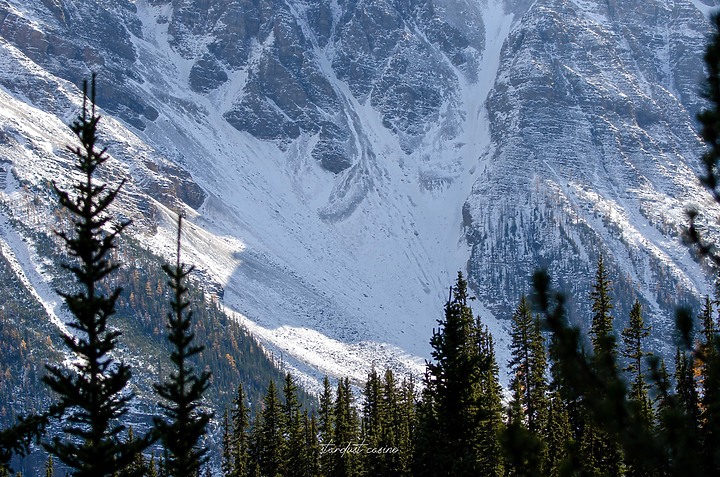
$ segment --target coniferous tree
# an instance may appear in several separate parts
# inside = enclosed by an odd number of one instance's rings
[[[234,407],[232,413],[233,426],[231,444],[231,457],[232,461],[231,470],[232,477],[245,477],[249,469],[249,440],[250,410],[246,404],[246,398],[243,389],[242,384],[239,384],[237,394],[234,402]]]
[[[631,375],[630,400],[636,408],[640,421],[646,422],[648,429],[654,421],[652,404],[649,397],[643,364],[643,359],[653,355],[645,350],[643,341],[650,335],[651,327],[645,324],[640,303],[636,300],[630,313],[630,319],[628,325],[622,332],[623,346],[622,355],[628,360],[628,364],[623,370]]]
[[[330,474],[334,477],[355,477],[360,475],[360,465],[359,452],[354,450],[361,444],[358,439],[359,427],[359,419],[353,403],[353,396],[348,377],[338,380],[334,409],[333,443],[335,450],[348,449],[348,452],[333,452],[332,469]]]
[[[304,470],[302,474],[305,477],[317,477],[321,475],[320,458],[320,446],[318,438],[318,428],[314,412],[309,418],[306,410],[304,413],[303,421],[305,433],[305,447],[306,445],[305,459],[303,465]]]
[[[498,433],[501,422],[500,391],[492,341],[489,333],[474,320],[469,303],[467,283],[459,272],[457,281],[445,306],[445,315],[431,339],[433,361],[426,364],[425,383],[421,402],[418,408],[419,425],[416,453],[415,474],[419,476],[455,476],[498,475],[500,471]]]
[[[415,450],[415,442],[417,423],[417,413],[416,390],[415,383],[411,375],[403,379],[401,390],[401,395],[399,403],[400,412],[399,423],[397,430],[398,464],[398,471],[397,475],[401,477],[408,477],[412,476],[413,465]]]
[[[284,463],[286,470],[285,477],[302,477],[304,473],[305,463],[307,459],[306,450],[306,439],[304,425],[302,421],[301,407],[297,395],[297,387],[291,374],[286,372],[283,391],[285,401],[283,406],[283,410],[285,426],[285,431],[287,435],[285,450]]]
[[[147,468],[147,464],[144,457],[142,453],[138,452],[132,462],[125,468],[120,471],[117,475],[118,477],[143,476],[146,474]],[[132,425],[128,430],[127,442],[132,443],[135,438],[134,433]]]
[[[362,433],[362,441],[370,448],[379,448],[382,444],[384,432],[389,423],[385,420],[388,418],[382,392],[382,384],[375,366],[373,365],[365,384],[363,392]],[[365,459],[365,471],[370,475],[379,476],[384,474],[384,455],[369,453],[363,456]]]
[[[648,432],[654,425],[654,411],[649,395],[643,367],[643,359],[652,354],[644,350],[644,339],[650,335],[651,327],[644,322],[640,303],[636,300],[630,313],[630,319],[628,325],[622,332],[623,346],[622,355],[628,360],[628,364],[623,370],[631,375],[631,383],[629,397],[630,411],[636,415],[636,421],[645,427]],[[626,456],[628,468],[626,474],[630,477],[652,476],[652,470],[647,468],[643,459],[639,460],[633,455]]]
[[[714,320],[713,303],[707,295],[699,318],[702,327],[701,332],[703,340],[699,343],[697,352],[699,364],[700,404],[700,412],[699,419],[702,442],[702,460],[705,473],[709,475],[720,474],[720,426],[720,376],[717,371],[720,367],[720,343],[717,326]]]
[[[615,389],[604,390],[603,392],[625,392],[618,387],[622,382],[618,379],[617,358],[617,345],[613,328],[613,317],[611,312],[614,307],[610,296],[611,285],[605,269],[604,259],[601,255],[597,262],[597,268],[591,293],[593,317],[590,332],[593,350],[593,366],[595,373],[603,379],[616,385]],[[588,475],[620,476],[622,468],[622,457],[620,447],[616,436],[611,433],[607,433],[597,422],[599,417],[583,405],[580,418],[579,439],[579,450],[584,473]]]
[[[401,475],[404,471],[402,459],[403,457],[400,453],[404,430],[407,425],[404,421],[406,417],[403,412],[400,395],[394,375],[391,369],[386,369],[381,386],[380,405],[380,438],[376,445],[378,450],[382,448],[384,452],[377,454],[380,465],[377,473],[378,477],[393,477]],[[365,470],[370,476],[369,470]]]
[[[508,425],[504,437],[507,459],[508,475],[544,475],[545,447],[543,437],[546,427],[548,408],[546,373],[546,351],[538,320],[533,317],[529,304],[523,295],[518,307],[513,315],[511,325],[511,358],[508,364],[511,375],[510,388],[512,397],[508,410]]]
[[[188,476],[196,476],[200,471],[207,460],[207,449],[202,442],[206,433],[211,414],[201,408],[202,396],[209,386],[210,373],[206,371],[197,375],[189,360],[202,351],[205,347],[193,345],[194,334],[192,330],[192,311],[188,310],[190,303],[186,298],[188,290],[186,282],[188,276],[195,267],[186,268],[180,260],[182,217],[178,216],[178,224],[176,258],[175,266],[164,265],[163,269],[170,278],[168,284],[174,293],[170,305],[172,310],[168,315],[168,339],[173,347],[170,358],[175,367],[167,381],[155,385],[156,392],[164,401],[159,404],[164,412],[164,418],[154,418],[154,424],[166,453],[165,465],[169,474],[174,477]]]
[[[252,460],[257,466],[257,475],[265,477],[278,477],[283,476],[286,470],[284,460],[286,454],[285,447],[285,432],[286,432],[282,407],[274,381],[271,380],[268,387],[263,403],[263,407],[256,419],[251,440],[250,455]]]
[[[479,315],[475,323],[476,344],[480,361],[480,395],[478,412],[479,422],[477,438],[477,451],[479,455],[478,466],[482,475],[493,476],[499,476],[504,474],[502,455],[499,437],[503,431],[502,422],[502,388],[499,382],[499,370],[495,355],[493,338],[487,327],[481,323]]]
[[[323,380],[323,390],[320,397],[319,404],[319,420],[318,433],[321,450],[320,460],[321,474],[324,477],[332,477],[332,471],[333,455],[329,452],[333,442],[334,416],[334,404],[332,390],[328,376],[325,376]]]
[[[118,266],[107,259],[120,233],[128,226],[129,222],[113,223],[108,211],[124,182],[109,191],[106,185],[98,185],[94,179],[96,172],[108,159],[105,149],[97,150],[97,125],[100,118],[95,111],[95,78],[94,75],[89,99],[85,83],[82,113],[71,127],[80,140],[80,145],[68,149],[77,157],[76,168],[82,173],[82,181],[74,185],[74,195],[53,185],[61,206],[71,213],[73,225],[73,232],[57,231],[75,262],[64,266],[78,280],[79,290],[75,292],[60,292],[74,318],[68,325],[75,333],[71,336],[62,336],[66,345],[76,358],[69,368],[62,366],[47,366],[48,374],[43,380],[59,397],[59,407],[65,411],[62,423],[63,434],[55,438],[45,447],[79,477],[111,476],[129,465],[138,453],[148,445],[150,439],[142,438],[123,442],[121,436],[126,427],[118,422],[127,411],[127,406],[133,395],[127,388],[131,374],[129,366],[112,358],[120,332],[111,328],[108,321],[115,312],[115,305],[121,289],[116,289],[108,296],[101,294],[100,285]]]
[[[565,475],[564,468],[569,466],[568,457],[568,450],[574,447],[572,430],[570,426],[570,421],[569,416],[559,392],[556,391],[551,394],[549,401],[549,411],[544,434],[544,439],[546,446],[546,457],[543,467],[543,473],[548,477],[557,477],[561,475]]]

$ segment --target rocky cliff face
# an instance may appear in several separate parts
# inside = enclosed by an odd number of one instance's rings
[[[538,266],[547,267],[570,297],[579,320],[587,319],[585,302],[595,260],[602,253],[611,263],[621,318],[635,296],[643,302],[663,341],[676,300],[691,301],[708,290],[707,275],[678,242],[688,200],[707,208],[711,204],[694,177],[702,147],[694,131],[694,117],[701,107],[702,54],[709,27],[710,0],[637,1],[561,0],[514,1],[490,0],[44,0],[37,2],[0,0],[0,84],[4,99],[2,159],[14,165],[2,199],[10,212],[24,190],[42,190],[49,179],[68,176],[68,163],[61,146],[71,139],[62,127],[78,109],[78,85],[92,70],[100,73],[99,103],[109,118],[103,133],[115,161],[108,178],[129,177],[121,212],[140,219],[135,235],[149,248],[170,251],[169,211],[186,208],[192,225],[188,255],[224,290],[226,304],[248,318],[245,324],[297,366],[333,373],[361,372],[376,359],[418,369],[449,284],[458,269],[467,270],[480,305],[502,344],[506,318]]]

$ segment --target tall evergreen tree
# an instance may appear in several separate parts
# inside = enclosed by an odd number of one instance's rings
[[[232,412],[232,421],[233,425],[231,443],[231,473],[232,477],[246,477],[249,470],[249,440],[250,410],[246,403],[246,397],[241,383],[239,384],[236,397],[233,402],[234,406]]]
[[[155,392],[164,400],[160,403],[165,418],[155,417],[154,424],[166,453],[165,464],[169,474],[174,477],[196,476],[207,460],[207,447],[202,443],[211,414],[201,408],[202,396],[209,386],[210,373],[206,371],[197,375],[189,360],[202,351],[205,347],[193,345],[194,334],[192,330],[192,313],[187,296],[188,289],[185,283],[189,274],[194,270],[193,266],[186,268],[180,259],[182,215],[178,219],[176,259],[175,266],[164,265],[163,269],[170,278],[168,284],[174,293],[170,305],[172,310],[168,315],[168,339],[173,347],[170,358],[175,367],[167,381],[155,385]]]
[[[614,319],[611,312],[614,307],[610,296],[611,286],[605,266],[602,254],[597,261],[597,268],[591,294],[593,316],[590,332],[593,349],[593,366],[595,373],[603,379],[616,385],[615,389],[602,390],[605,393],[614,392],[625,393],[618,376],[617,357],[617,345],[613,327]],[[598,416],[584,404],[581,410],[579,432],[579,449],[583,472],[587,475],[596,475],[619,476],[622,470],[622,456],[617,436],[604,430],[598,423]]]
[[[360,464],[359,453],[353,450],[361,444],[358,439],[359,427],[359,419],[353,402],[354,400],[348,377],[338,380],[334,409],[333,445],[335,449],[348,449],[348,452],[333,452],[332,469],[330,474],[334,477],[355,477],[360,475]]]
[[[568,451],[574,447],[572,428],[571,430],[569,416],[559,392],[556,391],[551,394],[549,401],[549,411],[544,434],[544,440],[546,444],[546,458],[543,465],[543,472],[546,477],[558,477],[562,475],[567,475],[564,469],[570,465],[567,460],[568,456]]]
[[[545,426],[548,405],[547,396],[548,387],[546,378],[547,362],[545,346],[538,320],[532,316],[530,305],[523,295],[517,309],[513,315],[511,325],[511,358],[508,364],[511,374],[510,388],[514,390],[512,398],[520,410],[522,422],[526,424],[528,430],[535,435],[540,435]]]
[[[309,418],[307,412],[305,410],[304,415],[303,422],[305,430],[305,443],[306,447],[303,476],[306,477],[317,477],[321,475],[320,458],[321,453],[318,437],[319,433],[316,418],[314,412]]]
[[[302,421],[302,415],[297,393],[297,387],[291,374],[286,372],[283,391],[285,401],[283,406],[283,410],[285,426],[285,431],[287,435],[285,450],[284,463],[286,470],[285,477],[302,477],[305,470],[305,463],[307,459],[306,439],[304,425]]]
[[[321,474],[324,477],[332,477],[332,471],[333,455],[328,451],[333,442],[334,416],[334,404],[332,390],[328,376],[325,376],[323,380],[323,388],[319,402],[319,418],[318,433],[321,450],[320,460]]]
[[[508,475],[540,475],[544,474],[545,448],[543,438],[546,428],[548,406],[546,372],[546,351],[538,320],[532,316],[530,306],[524,295],[511,319],[511,358],[508,364],[511,375],[510,388],[512,396],[508,411],[508,427],[504,437],[507,459]]]
[[[286,432],[282,407],[274,381],[271,380],[263,401],[263,408],[257,417],[253,431],[250,451],[251,459],[257,466],[258,475],[265,477],[282,477],[286,471],[284,459],[286,454],[285,447],[285,432]]]
[[[643,359],[652,354],[644,350],[644,339],[650,335],[651,327],[645,324],[640,303],[636,300],[630,313],[630,319],[627,327],[623,329],[622,334],[623,345],[622,354],[629,362],[623,370],[631,375],[631,384],[629,396],[630,411],[636,415],[636,421],[645,427],[649,431],[654,425],[654,411],[649,395],[643,367]],[[630,477],[639,477],[652,475],[652,469],[647,468],[644,459],[636,459],[634,455],[628,455],[626,459],[628,468],[626,474]]]
[[[416,452],[416,475],[421,476],[491,476],[499,474],[498,428],[500,424],[500,391],[497,379],[497,371],[491,337],[473,318],[465,279],[459,274],[445,307],[445,315],[431,339],[433,361],[426,363],[425,384],[421,403],[418,409],[420,421]]]
[[[384,432],[389,425],[386,406],[383,397],[383,388],[381,380],[375,367],[373,366],[367,378],[363,392],[362,433],[363,442],[370,448],[380,448],[383,442]],[[368,475],[379,476],[384,474],[384,465],[385,455],[370,453],[363,456],[365,459],[365,470]]]
[[[653,407],[649,397],[643,365],[643,359],[653,354],[645,350],[643,341],[650,335],[651,327],[645,324],[640,303],[636,300],[630,313],[630,319],[627,327],[622,330],[623,345],[622,356],[628,360],[628,364],[623,370],[631,375],[630,401],[637,408],[638,416],[642,422],[646,422],[649,428],[653,422]]]
[[[100,118],[95,109],[95,78],[94,75],[89,99],[87,93],[87,82],[84,87],[83,111],[71,127],[80,140],[80,145],[68,148],[77,157],[76,167],[82,174],[82,181],[74,185],[74,195],[53,185],[61,206],[71,213],[73,225],[73,232],[60,231],[56,232],[77,262],[63,266],[72,273],[78,282],[79,290],[75,292],[60,292],[74,318],[67,325],[76,332],[70,336],[63,336],[65,344],[75,357],[70,367],[60,366],[47,366],[48,374],[43,381],[59,395],[60,407],[66,411],[61,426],[64,434],[56,436],[46,448],[79,477],[111,476],[129,465],[137,454],[148,445],[149,439],[142,438],[127,442],[120,439],[126,427],[118,421],[127,411],[127,405],[133,396],[127,387],[131,374],[129,366],[112,358],[120,333],[110,327],[108,321],[115,312],[115,304],[121,290],[117,287],[108,297],[101,293],[100,284],[119,266],[109,261],[108,255],[115,247],[115,241],[130,222],[113,223],[108,211],[124,182],[114,189],[96,183],[94,177],[97,171],[108,159],[105,149],[97,150],[97,125]]]

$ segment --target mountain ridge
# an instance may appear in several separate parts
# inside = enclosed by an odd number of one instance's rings
[[[711,289],[706,273],[679,243],[687,197],[711,211],[711,202],[695,178],[702,146],[694,130],[694,116],[704,103],[699,93],[710,6],[697,0],[661,2],[538,0],[534,2],[397,0],[320,1],[222,0],[211,2],[93,0],[91,9],[76,1],[45,0],[36,4],[4,0],[0,4],[3,159],[12,163],[19,188],[3,191],[3,202],[11,205],[52,179],[67,180],[69,168],[61,150],[72,139],[63,127],[79,108],[78,82],[93,69],[100,69],[98,102],[107,115],[101,133],[113,159],[108,179],[130,178],[118,211],[137,220],[135,236],[154,252],[172,253],[172,212],[183,209],[190,220],[186,256],[221,288],[225,306],[292,367],[310,375],[350,375],[359,380],[374,362],[390,363],[398,369],[420,373],[429,350],[428,341],[456,270],[467,270],[480,312],[499,340],[499,362],[504,363],[507,318],[538,266],[548,267],[560,288],[569,293],[576,317],[584,315],[594,259],[604,253],[621,297],[618,315],[624,318],[635,295],[643,302],[656,329],[656,347],[667,347],[675,298],[664,296],[660,285],[677,288],[681,301],[692,303]]]

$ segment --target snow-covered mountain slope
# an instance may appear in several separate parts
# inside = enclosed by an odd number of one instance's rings
[[[627,302],[637,295],[660,331],[667,329],[674,304],[708,292],[707,276],[677,239],[688,200],[711,205],[694,177],[702,147],[694,132],[694,116],[701,106],[702,57],[711,6],[702,1],[486,0],[85,0],[0,0],[0,159],[9,164],[3,200],[20,220],[31,221],[19,205],[25,199],[49,211],[48,180],[69,180],[71,168],[62,146],[72,141],[66,124],[78,110],[80,96],[76,86],[91,70],[99,72],[99,104],[104,109],[103,138],[114,160],[107,180],[130,179],[118,211],[137,220],[131,233],[156,252],[172,253],[172,213],[182,208],[190,218],[186,256],[223,289],[224,304],[291,365],[314,374],[347,374],[360,378],[373,363],[418,371],[429,354],[428,341],[457,270],[468,271],[477,299],[477,307],[493,330],[504,362],[505,321],[537,266],[548,267],[582,314],[596,256],[607,255],[619,295]]]

